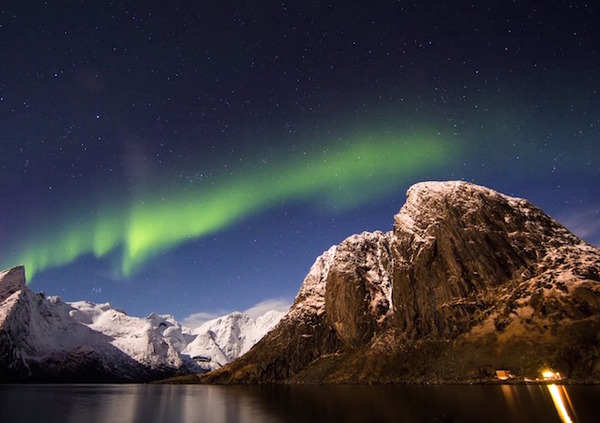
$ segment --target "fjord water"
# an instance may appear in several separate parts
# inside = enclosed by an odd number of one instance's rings
[[[151,422],[206,423],[235,422],[253,423],[306,422],[558,422],[595,422],[600,412],[600,386],[500,385],[372,386],[218,386],[196,385],[185,386],[163,385],[0,385],[0,422],[88,423]]]

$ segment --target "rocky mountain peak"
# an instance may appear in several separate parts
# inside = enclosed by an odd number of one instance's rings
[[[397,324],[412,337],[428,334],[445,336],[465,331],[464,322],[478,309],[466,304],[486,304],[493,301],[494,289],[508,284],[516,285],[539,271],[540,262],[555,248],[577,244],[581,242],[554,220],[526,200],[506,196],[490,189],[459,181],[446,182],[430,182],[418,184],[409,189],[406,204],[395,217],[393,250],[397,261],[394,271],[395,288],[393,296]]]
[[[4,301],[10,296],[16,292],[23,290],[26,286],[25,270],[23,266],[18,266],[13,268],[0,272],[0,279],[2,282],[0,285],[0,304]]]
[[[424,182],[413,185],[407,192],[406,202],[394,219],[394,232],[408,233],[412,232],[424,238],[431,237],[435,228],[442,225],[476,229],[500,231],[508,233],[517,232],[525,232],[529,233],[542,231],[550,236],[570,236],[570,242],[575,238],[564,228],[527,200],[505,195],[488,188],[462,181],[446,181],[442,182]]]
[[[493,377],[496,368],[518,369],[521,374],[534,377],[540,366],[549,364],[580,380],[595,374],[600,380],[600,357],[594,355],[600,329],[600,250],[583,242],[529,201],[504,195],[490,189],[461,181],[419,183],[408,189],[406,203],[395,217],[393,231],[356,234],[350,237],[318,258],[302,286],[290,313],[248,354],[230,365],[206,376],[206,381],[233,382],[297,381],[305,382],[382,382],[479,380]]]

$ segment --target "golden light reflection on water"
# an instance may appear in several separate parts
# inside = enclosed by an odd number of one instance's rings
[[[513,385],[503,384],[501,387],[503,395],[506,401],[508,409],[509,414],[513,420],[517,420],[520,416],[520,410],[518,402],[518,395],[516,391],[516,387]]]
[[[565,386],[561,385],[549,384],[551,385],[547,385],[548,391],[549,391],[553,401],[556,409],[561,420],[565,423],[573,423],[575,414],[574,410],[566,389]]]

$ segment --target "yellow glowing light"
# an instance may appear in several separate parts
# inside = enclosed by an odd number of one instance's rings
[[[543,379],[548,381],[551,380],[561,380],[561,377],[559,372],[555,372],[551,370],[543,370],[542,373]]]
[[[563,393],[566,394],[564,386],[560,387],[554,384],[548,385],[548,389],[550,393],[556,409],[561,419],[564,423],[572,423],[573,420],[568,411],[563,398]]]

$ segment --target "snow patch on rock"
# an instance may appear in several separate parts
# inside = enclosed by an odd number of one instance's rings
[[[320,256],[315,261],[304,280],[293,304],[285,319],[294,319],[299,318],[305,315],[321,315],[325,310],[325,293],[327,277],[336,254],[337,246],[332,246]]]

